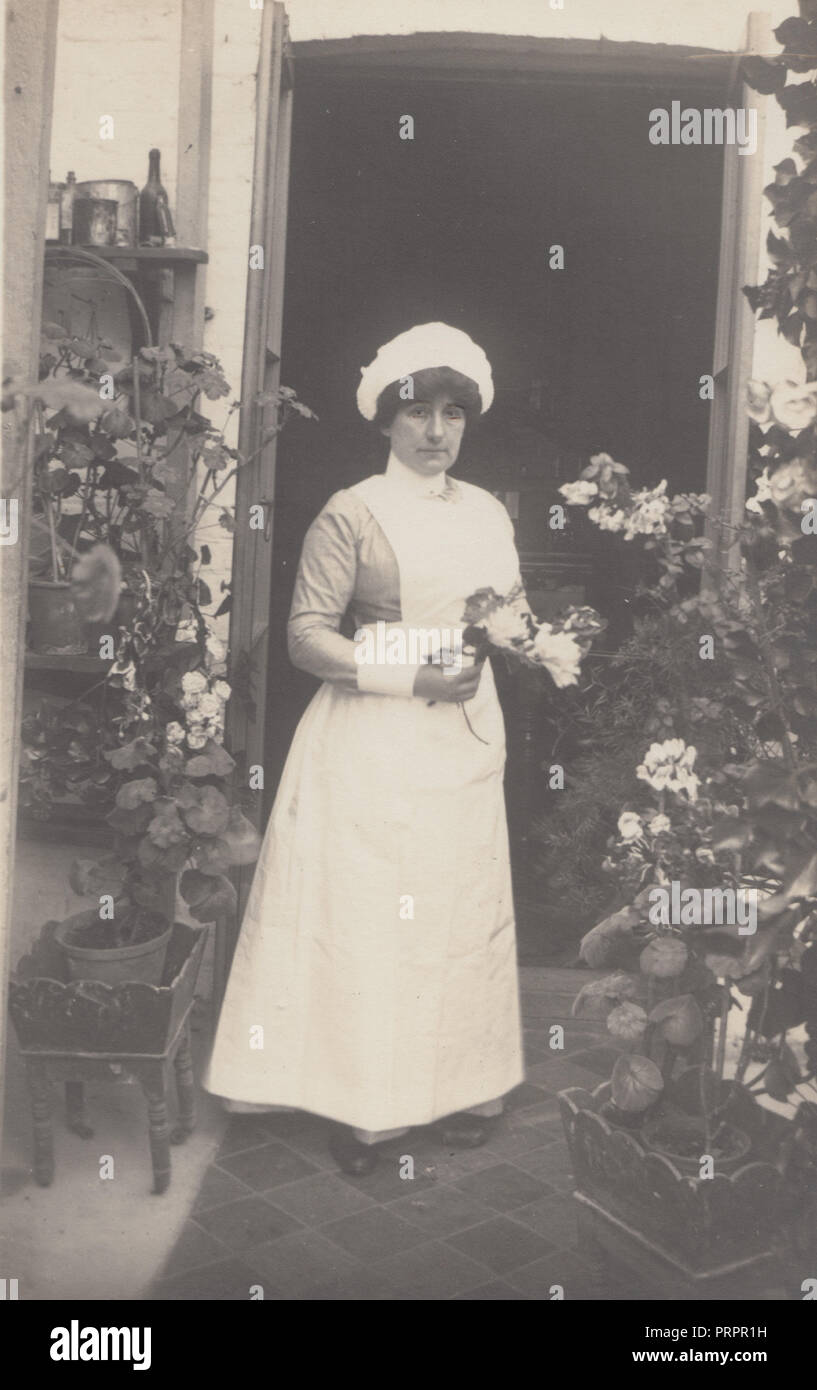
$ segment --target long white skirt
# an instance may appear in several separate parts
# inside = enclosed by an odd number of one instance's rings
[[[465,706],[478,741],[457,705],[347,691],[326,683],[316,692],[296,731],[259,857],[205,1080],[206,1089],[234,1100],[303,1109],[370,1132],[422,1124],[501,1096],[523,1079],[516,954],[503,783],[505,732],[489,664],[485,666],[477,696]]]

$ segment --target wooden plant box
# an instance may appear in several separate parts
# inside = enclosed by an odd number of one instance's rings
[[[611,1125],[598,1111],[610,1097],[609,1081],[590,1091],[571,1087],[558,1095],[573,1170],[580,1223],[592,1243],[623,1254],[626,1263],[640,1262],[642,1273],[651,1260],[684,1283],[717,1283],[753,1266],[777,1259],[777,1240],[787,1219],[791,1219],[792,1192],[773,1160],[780,1140],[790,1127],[790,1121],[762,1108],[736,1087],[731,1093],[728,1120],[750,1134],[753,1147],[741,1167],[706,1179],[684,1175],[667,1157],[643,1146],[638,1133]]]

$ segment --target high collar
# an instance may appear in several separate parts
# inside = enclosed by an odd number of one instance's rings
[[[446,492],[450,485],[446,472],[442,471],[432,476],[423,476],[403,463],[394,453],[390,452],[385,471],[385,475],[391,483],[407,494],[419,498],[438,496]]]

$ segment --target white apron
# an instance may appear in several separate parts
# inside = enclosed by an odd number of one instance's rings
[[[262,845],[204,1083],[207,1090],[236,1101],[303,1109],[369,1132],[424,1124],[504,1095],[523,1078],[514,925],[503,787],[505,730],[490,665],[486,662],[476,697],[465,705],[476,739],[457,704],[345,690],[325,681],[308,706],[294,737]],[[398,561],[403,626],[460,628],[465,597],[488,584],[505,593],[519,576],[510,529],[494,498],[462,482],[458,501],[408,498],[381,474],[355,487],[384,532]]]

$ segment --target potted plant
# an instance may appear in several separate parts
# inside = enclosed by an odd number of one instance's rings
[[[59,406],[45,421],[53,438],[43,456],[55,449],[62,464],[71,458],[79,506],[53,522],[54,552],[71,556],[70,589],[79,614],[102,625],[100,652],[110,662],[95,693],[62,706],[45,701],[24,722],[23,801],[44,817],[60,802],[79,803],[104,816],[115,835],[112,852],[74,864],[71,881],[76,893],[99,898],[99,908],[74,916],[57,930],[75,976],[108,981],[161,976],[162,956],[174,920],[177,885],[194,919],[208,923],[233,910],[236,900],[229,869],[255,860],[260,839],[242,808],[233,759],[223,746],[225,711],[233,690],[227,680],[227,651],[205,611],[213,599],[201,572],[211,561],[208,546],[194,543],[208,521],[232,531],[235,519],[222,494],[247,460],[226,442],[226,430],[240,402],[232,401],[220,428],[195,409],[201,393],[215,401],[231,394],[217,358],[207,353],[188,354],[182,347],[145,348],[113,377],[116,395],[103,407],[85,378],[99,370],[102,358],[82,358],[76,343],[55,339],[60,358],[46,369],[62,366],[69,380],[42,381],[35,390],[35,409]],[[313,414],[284,386],[263,401],[275,406],[276,418],[261,448],[293,413]],[[129,610],[122,609],[122,575],[131,601]],[[227,611],[227,599],[214,616]]]
[[[589,518],[630,543],[638,538],[658,567],[659,581],[642,589],[680,643],[701,627],[725,668],[721,689],[707,692],[696,710],[703,754],[678,733],[691,711],[668,698],[661,713],[663,738],[643,747],[603,863],[625,903],[584,935],[580,955],[592,967],[612,966],[613,972],[580,992],[575,1011],[601,1015],[622,1049],[609,1081],[592,1093],[568,1090],[560,1097],[580,1195],[696,1276],[766,1258],[786,1238],[789,1250],[817,1248],[817,1132],[814,1077],[817,1070],[817,798],[814,794],[817,750],[817,667],[814,660],[817,539],[799,524],[813,481],[815,407],[799,432],[797,475],[780,452],[776,427],[767,447],[769,481],[747,505],[746,523],[739,531],[741,567],[720,573],[717,591],[686,594],[682,582],[695,532],[679,537],[675,524],[690,498],[668,498],[664,487],[636,493],[619,485],[620,472],[602,492],[603,475],[592,467],[564,492],[573,505],[591,506]],[[735,740],[722,758],[711,724],[729,727]],[[754,902],[754,916],[741,915],[740,898]],[[693,507],[702,516],[709,499],[696,498]]]
[[[88,531],[88,504],[110,445],[98,422],[105,406],[99,392],[100,374],[111,370],[111,363],[120,360],[112,345],[103,341],[71,337],[60,324],[46,323],[40,361],[40,383],[32,392],[33,438],[33,507],[29,592],[29,641],[37,653],[79,653],[87,650],[88,637],[75,604],[71,584],[74,562],[81,553],[108,536]]]
[[[161,982],[166,954],[172,931],[172,919],[160,912],[137,903],[119,904],[110,921],[102,921],[96,909],[79,913],[58,924],[54,932],[54,939],[63,950],[68,963],[69,976],[73,980],[93,980],[115,985],[125,982],[139,982],[157,985]]]

